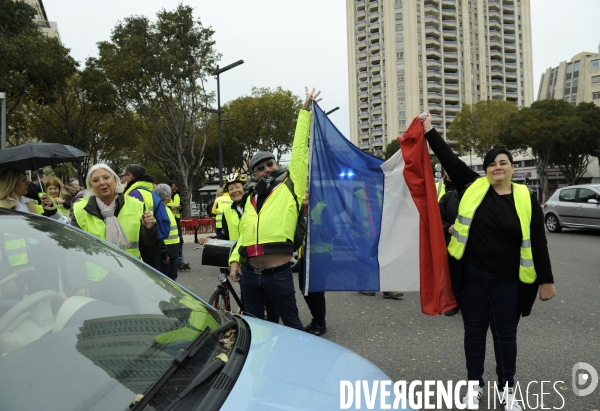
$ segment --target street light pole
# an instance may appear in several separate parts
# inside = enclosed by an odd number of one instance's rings
[[[5,149],[6,147],[6,93],[4,92],[0,92],[0,98],[2,99],[1,118],[1,124],[2,122],[1,131],[1,138],[0,149]]]
[[[240,65],[244,63],[242,59],[220,69],[218,65],[216,69],[213,73],[217,78],[217,101],[218,105],[217,109],[218,121],[218,142],[219,170],[219,174],[220,186],[223,186],[223,168],[222,147],[221,124],[221,114],[222,114],[220,102],[220,74],[224,72]]]

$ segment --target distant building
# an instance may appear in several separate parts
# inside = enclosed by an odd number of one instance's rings
[[[569,62],[565,61],[561,62],[557,67],[549,68],[542,75],[540,82],[537,99],[562,99],[575,105],[581,102],[593,102],[600,106],[600,45],[597,53],[589,52],[582,52],[573,57]]]
[[[436,129],[444,136],[463,104],[474,104],[481,100],[508,100],[520,106],[529,106],[533,100],[533,79],[530,0],[347,0],[347,23],[350,111],[350,140],[361,149],[382,155],[387,144],[405,131],[413,118],[427,108],[432,112]]]
[[[57,25],[57,23],[49,20],[44,7],[42,0],[21,0],[33,7],[36,11],[36,15],[34,18],[40,29],[45,35],[52,38],[57,38],[60,42],[60,37]]]

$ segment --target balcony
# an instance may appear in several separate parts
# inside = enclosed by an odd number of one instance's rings
[[[501,14],[499,11],[495,10],[489,10],[488,13],[489,19],[490,21],[493,19],[500,21],[501,19]]]
[[[371,64],[380,63],[381,59],[381,55],[379,53],[375,53],[369,57],[369,61]]]
[[[440,21],[439,19],[433,16],[429,15],[425,16],[425,23],[428,24],[432,24],[439,25]]]
[[[383,132],[383,128],[379,127],[372,129],[372,134],[374,137],[381,136],[382,136]],[[377,141],[373,140],[373,144],[374,143]]]
[[[357,29],[357,30],[361,31],[361,30],[365,29],[366,25],[366,20],[362,19],[364,20],[359,20],[356,25]]]
[[[518,100],[518,92],[514,91],[508,92],[507,90],[506,95],[507,100]]]
[[[504,13],[509,12],[510,14],[514,14],[515,9],[514,5],[503,4],[503,11]]]
[[[369,26],[369,30],[370,32],[379,31],[380,27],[380,22],[377,20],[378,21],[370,22]]]
[[[425,51],[426,56],[429,57],[435,57],[439,58],[441,57],[441,53],[439,50],[439,48],[431,47],[427,47]]]
[[[446,83],[445,86],[445,91],[453,94],[458,92],[459,91],[459,87],[458,83]]]
[[[445,100],[446,102],[450,101],[458,103],[460,99],[459,94],[460,93],[452,94],[446,93],[445,96]]]
[[[382,117],[377,117],[372,119],[372,125],[375,126],[381,126],[382,124]]]
[[[362,102],[358,104],[360,105],[358,106],[361,111],[361,117],[362,119],[362,114],[368,114],[368,111],[365,110],[368,110],[369,103],[365,101]]]
[[[427,5],[432,5],[437,7],[439,4],[439,0],[424,0],[424,4]]]
[[[516,38],[515,34],[513,34],[505,33],[505,37],[504,35],[505,41],[515,42],[516,40]]]
[[[444,61],[448,62],[451,61],[458,61],[458,53],[455,51],[444,51]]]
[[[506,63],[507,62],[515,62],[517,57],[516,53],[505,53],[504,55]]]
[[[448,29],[451,30],[456,29],[456,20],[452,18],[442,19],[442,25],[444,30]]]
[[[357,32],[357,40],[360,41],[365,40],[366,38],[366,29],[365,31],[364,29]]]
[[[358,77],[357,75],[359,81],[363,81],[367,79],[368,74],[367,70],[363,70],[358,73]]]
[[[369,136],[369,133],[367,132],[361,132],[363,133],[359,133],[361,134],[359,135],[361,139]]]
[[[450,83],[458,83],[458,79],[459,79],[458,73],[450,72],[444,72],[445,83],[447,84]]]
[[[517,78],[517,73],[515,70],[514,72],[510,71],[506,71],[506,78],[512,80],[516,80]]]
[[[369,148],[369,143],[368,141],[366,142],[362,142],[360,143],[360,147],[361,149],[365,148]]]
[[[366,81],[361,81],[363,82],[359,82],[358,87],[360,91],[364,91],[366,90],[368,86],[368,82]]]
[[[376,31],[369,34],[369,38],[372,42],[374,41],[378,41],[380,39],[380,35],[379,31]]]
[[[494,18],[489,20],[489,28],[492,29],[500,30],[502,26],[501,21],[497,18],[500,16],[498,16]],[[494,13],[497,14],[499,13]]]
[[[503,64],[501,60],[495,59],[491,59],[490,62],[490,67],[496,69],[502,69]]]
[[[505,34],[510,33],[510,34],[514,34],[515,32],[515,24],[505,24],[503,27]]]
[[[441,16],[442,14],[442,18],[447,17],[454,18],[456,15],[456,10],[454,9],[442,9]]]
[[[495,100],[503,100],[504,98],[504,94],[502,91],[492,90],[492,99]]]
[[[502,70],[491,70],[490,74],[492,79],[503,79],[504,75]]]
[[[439,38],[438,38],[431,36],[426,36],[425,38],[426,46],[429,47],[433,46],[437,46],[439,47],[441,43],[440,42]]]
[[[361,120],[366,119],[370,118],[369,117],[369,115],[368,111],[361,111],[359,115],[359,117]],[[363,104],[362,102],[361,104]]]
[[[438,38],[439,38],[440,34],[440,30],[437,27],[433,26],[425,26],[425,34],[428,36],[432,36]]]
[[[506,84],[506,86],[507,92],[508,90],[513,91],[517,89],[518,85],[516,81],[512,82],[511,81],[507,81]]]
[[[441,64],[440,60],[431,58],[432,59],[428,58],[427,60],[426,58],[426,64],[428,68],[430,67],[437,68],[441,68]]]
[[[428,80],[426,84],[427,84],[427,90],[436,91],[441,91],[443,84],[437,81],[429,80]]]
[[[378,1],[370,1],[368,5],[368,9],[371,13],[372,12],[379,9],[379,5]]]
[[[516,51],[516,44],[513,42],[505,42],[504,45],[505,49],[510,52],[512,52]]]
[[[445,40],[443,44],[444,50],[444,51],[449,50],[456,51],[457,49],[457,42],[455,41],[447,41]]]
[[[505,63],[505,70],[508,71],[516,71],[517,69],[517,64],[518,63],[514,62],[507,63],[509,62]]]
[[[501,42],[497,40],[492,40],[488,43],[490,44],[490,48],[491,50],[495,50],[502,51],[503,46],[502,42]]]
[[[368,51],[365,50],[361,51],[357,53],[357,56],[359,59],[360,62],[362,60],[360,59],[367,56],[367,52]]]
[[[438,7],[431,5],[425,5],[424,10],[425,16],[433,16],[438,17],[439,15],[439,11]]]
[[[443,97],[441,93],[435,92],[427,92],[427,97],[429,101],[436,102],[441,102]]]
[[[444,106],[440,105],[442,104],[431,102],[432,101],[428,102],[428,108],[432,114],[433,115],[441,115],[442,113],[442,107]]]
[[[441,72],[438,70],[428,69],[427,72],[427,79],[441,79]]]
[[[456,104],[457,105],[447,104],[444,106],[447,112],[449,112],[456,113],[460,111],[460,105]]]
[[[376,64],[372,64],[371,69],[371,73],[372,75],[379,74],[381,69],[381,65],[378,63]]]
[[[368,119],[367,121],[361,121],[359,124],[359,128],[360,126],[361,130],[365,130],[365,128],[367,132],[368,131],[369,123]]]
[[[381,47],[379,42],[375,43],[372,43],[370,47],[371,52],[379,52]]]
[[[362,61],[359,61],[357,65],[357,66],[359,69],[359,70],[367,67],[367,63],[366,59]]]
[[[367,100],[368,96],[368,91],[361,91],[358,96],[360,101],[364,101]]]
[[[357,47],[359,52],[362,51],[366,50],[367,42],[364,40],[357,42]]]
[[[443,30],[443,35],[444,39],[452,40],[456,40],[457,38],[457,34],[456,30]]]
[[[378,86],[372,86],[370,90],[371,94],[376,95],[380,94],[382,91],[382,89],[381,85],[376,85]]]
[[[373,22],[374,21],[379,19],[379,10],[372,12],[369,15],[369,21]]]
[[[366,3],[366,1],[362,0],[361,0],[357,2],[356,5],[357,10],[364,10]]]
[[[444,66],[444,70],[447,72],[454,72],[458,71],[458,63],[456,62],[445,62]]]
[[[381,104],[383,101],[382,97],[379,95],[377,96],[376,96],[371,99],[371,103],[374,104],[374,103]]]
[[[488,8],[490,11],[493,10],[500,11],[501,9],[500,3],[498,1],[494,0],[490,0],[488,4]]]
[[[489,32],[489,37],[490,39],[501,40],[502,38],[502,33],[498,30],[494,29],[490,29]]]
[[[503,21],[506,23],[514,23],[515,21],[515,15],[513,14],[503,14]]]
[[[361,20],[365,18],[366,14],[365,10],[363,9],[364,10],[357,11],[356,15],[357,19]]]

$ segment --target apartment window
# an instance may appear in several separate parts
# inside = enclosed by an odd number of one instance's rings
[[[592,84],[600,84],[600,76],[592,76]]]
[[[404,76],[398,76],[397,81],[398,79],[399,84],[401,81],[403,84],[404,80]]]
[[[573,69],[573,67],[570,63],[567,67],[567,68],[566,72],[568,73],[572,73]]]
[[[579,71],[580,69],[580,63],[578,60],[576,63],[575,61],[574,67],[574,71]]]
[[[600,60],[594,60],[592,61],[591,62],[591,66],[592,68],[596,67],[600,67]]]
[[[403,59],[403,57],[404,53],[402,52],[398,53],[397,54],[397,58],[399,59]]]
[[[565,86],[565,88],[570,88],[571,86],[571,81],[569,80],[570,81],[566,81]]]
[[[593,93],[592,94],[592,99],[597,100],[595,99],[600,99],[600,92],[595,92]]]
[[[405,103],[405,99],[399,99],[398,102],[399,105],[404,105]]]
[[[405,87],[398,87],[398,92],[401,93],[405,92]]]
[[[397,70],[404,70],[404,64],[398,64],[397,66]]]
[[[406,112],[405,110],[399,110],[399,115],[401,116],[405,116]]]
[[[406,124],[406,120],[400,120],[399,123],[400,126],[405,126]]]

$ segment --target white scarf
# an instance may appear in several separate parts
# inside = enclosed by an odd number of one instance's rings
[[[110,205],[107,205],[97,197],[95,197],[99,209],[104,219],[106,227],[106,241],[124,250],[130,247],[130,243],[119,221],[115,216],[116,202],[116,198],[112,201]]]

